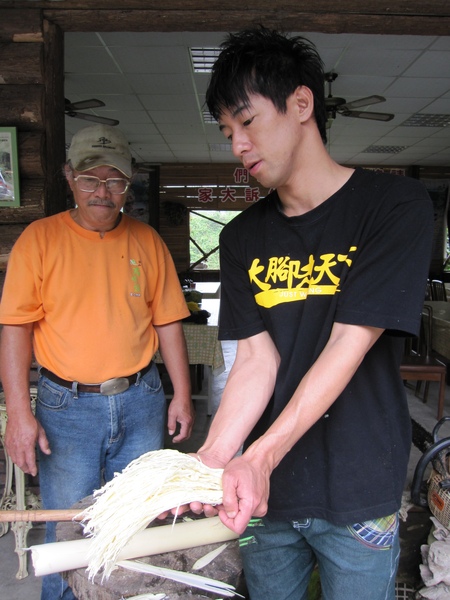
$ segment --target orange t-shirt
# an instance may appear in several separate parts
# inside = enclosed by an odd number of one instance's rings
[[[153,325],[164,325],[190,316],[170,253],[160,236],[149,226],[123,214],[120,224],[101,238],[98,232],[89,231],[75,224],[68,211],[32,223],[26,228],[13,247],[8,265],[0,309],[0,322],[9,325],[34,323],[34,350],[37,362],[64,379],[88,383],[98,383],[114,377],[126,376],[138,371],[149,363],[158,347],[158,337]]]

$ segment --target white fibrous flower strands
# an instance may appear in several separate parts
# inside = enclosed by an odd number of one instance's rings
[[[94,503],[81,513],[84,533],[92,538],[92,544],[89,551],[89,562],[88,569],[89,577],[93,578],[99,571],[103,569],[103,578],[108,578],[115,565],[118,555],[134,535],[143,529],[157,517],[168,510],[196,501],[207,504],[216,505],[222,503],[222,469],[209,468],[194,457],[174,450],[167,449],[146,453],[130,463],[121,473],[116,474],[112,480],[94,493]]]

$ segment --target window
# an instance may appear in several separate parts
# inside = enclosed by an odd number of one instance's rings
[[[190,210],[190,264],[191,268],[202,268],[210,270],[219,270],[219,236],[223,226],[237,216],[241,211],[196,210]]]

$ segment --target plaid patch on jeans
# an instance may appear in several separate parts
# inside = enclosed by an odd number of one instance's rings
[[[377,519],[355,524],[348,526],[349,531],[358,539],[363,543],[369,546],[381,549],[389,549],[392,545],[397,528],[398,522],[398,517],[397,512],[391,515]]]

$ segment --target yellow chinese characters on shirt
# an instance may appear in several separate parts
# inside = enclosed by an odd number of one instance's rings
[[[324,253],[315,258],[312,254],[304,265],[298,260],[293,260],[288,256],[269,258],[266,266],[262,265],[259,258],[254,259],[249,270],[250,282],[255,284],[261,291],[255,294],[256,303],[265,308],[270,308],[279,304],[304,300],[310,295],[333,295],[339,292],[340,277],[334,272],[341,270],[341,264],[345,262],[350,267],[352,263],[351,254],[357,250],[356,246],[351,246],[347,254]]]

